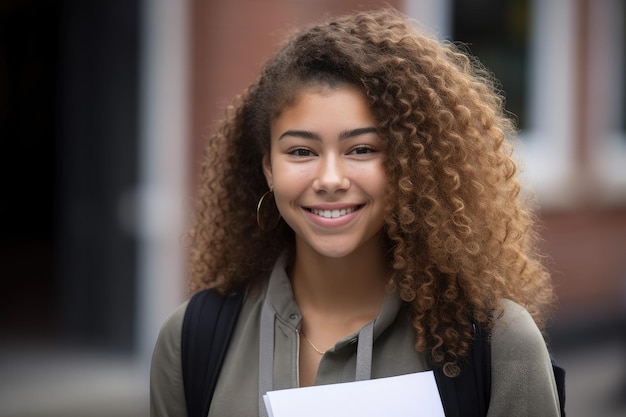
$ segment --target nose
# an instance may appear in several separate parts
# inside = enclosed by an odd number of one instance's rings
[[[319,164],[316,177],[313,183],[313,189],[317,192],[326,191],[324,192],[332,193],[341,190],[345,190],[349,188],[350,182],[346,172],[344,164],[340,157],[333,155],[328,155],[321,158]]]

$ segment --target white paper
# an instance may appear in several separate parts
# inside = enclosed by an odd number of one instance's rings
[[[445,417],[442,404],[437,387],[433,372],[429,371],[406,375],[362,381],[282,390],[268,392],[263,398],[270,417],[346,417],[350,416],[367,417],[393,416],[398,417]]]

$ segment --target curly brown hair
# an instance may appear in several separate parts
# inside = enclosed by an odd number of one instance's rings
[[[259,78],[227,110],[225,118],[210,139],[203,159],[201,183],[191,236],[190,266],[192,291],[212,286],[224,292],[244,291],[266,280],[279,254],[294,249],[294,233],[284,221],[268,233],[258,230],[255,206],[268,187],[262,169],[262,157],[270,151],[270,122],[307,87],[350,84],[364,93],[379,124],[379,133],[384,142],[385,168],[389,181],[385,218],[390,270],[389,288],[410,305],[416,336],[415,349],[430,353],[430,359],[450,376],[458,374],[458,362],[469,355],[473,338],[473,324],[491,327],[495,311],[499,311],[499,300],[506,297],[525,307],[543,331],[554,297],[549,274],[541,263],[533,210],[522,200],[509,138],[515,135],[515,126],[504,110],[502,97],[490,73],[452,43],[441,42],[419,31],[407,17],[389,8],[335,18],[297,32],[264,67]]]

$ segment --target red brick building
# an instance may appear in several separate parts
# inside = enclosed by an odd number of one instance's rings
[[[479,42],[490,34],[469,26],[464,20],[490,19],[494,28],[502,20],[522,33],[526,74],[518,83],[526,90],[522,105],[526,114],[526,126],[522,126],[522,155],[528,186],[538,194],[546,248],[560,301],[559,321],[568,322],[575,317],[595,322],[626,311],[626,123],[625,72],[626,50],[624,28],[626,22],[623,2],[606,0],[546,2],[536,1],[469,2],[451,1],[395,1],[389,3],[404,11],[443,37],[472,44],[469,49],[481,58]],[[327,15],[377,7],[388,2],[351,0],[307,2],[303,1],[273,0],[272,1],[192,2],[190,12],[190,136],[191,149],[189,178],[196,178],[197,159],[203,145],[203,135],[221,115],[225,104],[255,78],[261,62],[274,51],[281,40],[292,29]],[[464,15],[455,14],[453,8],[459,5],[465,6]],[[458,37],[455,32],[459,27],[468,38]],[[493,14],[485,17],[485,8],[491,8]],[[498,53],[497,45],[489,53]]]

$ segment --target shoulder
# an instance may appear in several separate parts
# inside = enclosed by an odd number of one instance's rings
[[[513,301],[506,299],[501,300],[502,313],[496,320],[492,332],[492,348],[498,353],[507,353],[512,354],[516,352],[519,354],[526,352],[528,354],[536,353],[543,357],[547,357],[547,350],[543,336],[529,312],[523,307]]]
[[[157,348],[166,348],[169,350],[174,350],[180,351],[180,343],[182,327],[185,314],[189,301],[186,301],[178,307],[164,322],[161,328],[157,341]]]
[[[160,330],[153,353],[152,362],[152,368],[154,372],[157,369],[166,369],[171,372],[171,367],[180,368],[180,355],[181,335],[184,317],[188,302],[187,300],[177,308],[164,322]]]
[[[497,318],[491,333],[491,398],[488,416],[539,416],[554,417],[559,415],[558,406],[558,397],[548,350],[543,335],[526,309],[511,300],[501,300],[502,314]]]
[[[530,330],[536,328],[536,326],[530,314],[525,308],[513,301],[508,299],[500,299],[500,305],[502,309],[502,313],[495,322],[494,331],[511,331],[511,327],[519,328],[520,325],[523,330],[529,331]]]
[[[181,357],[181,334],[184,317],[188,302],[185,302],[174,311],[165,321],[162,326],[153,351],[150,373],[150,400],[151,416],[171,416],[175,415],[186,416],[186,407],[183,384]]]

